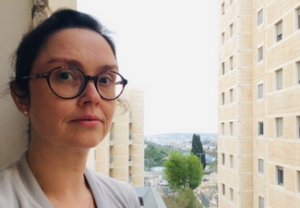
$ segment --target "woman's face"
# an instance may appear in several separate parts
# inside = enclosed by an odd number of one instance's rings
[[[82,148],[90,148],[96,146],[105,136],[109,131],[115,109],[116,101],[108,101],[101,98],[96,89],[93,81],[89,81],[83,93],[78,97],[71,99],[63,99],[56,96],[50,89],[47,83],[46,79],[30,79],[30,99],[28,113],[31,123],[31,142],[37,142],[47,144],[54,146]],[[62,30],[52,35],[34,62],[31,74],[43,73],[60,66],[74,66],[80,69],[87,75],[95,76],[104,70],[109,70],[118,71],[116,59],[109,45],[103,37],[96,32],[86,29],[73,28]]]

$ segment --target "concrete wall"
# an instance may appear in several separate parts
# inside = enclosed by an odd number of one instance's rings
[[[16,48],[23,34],[28,31],[32,24],[31,14],[31,10],[33,6],[33,0],[24,0],[20,1],[12,0],[1,0],[0,5],[0,76],[0,85],[1,95],[3,95],[0,100],[0,155],[0,170],[19,157],[22,152],[26,150],[28,141],[27,140],[27,125],[28,121],[18,111],[13,102],[7,89],[7,85],[12,75],[12,68],[10,64],[10,57]],[[76,9],[77,0],[49,0],[50,7],[53,11],[62,6]]]
[[[0,75],[1,90],[5,90],[12,74],[12,68],[10,64],[10,57],[17,46],[24,32],[27,31],[31,24],[31,9],[33,4],[32,0],[14,1],[7,0],[1,1],[0,12],[0,25],[1,29],[0,34],[0,69],[1,77]],[[27,123],[26,119],[19,113],[12,100],[9,93],[4,93],[4,97],[0,99],[0,133],[1,131],[0,140],[0,169],[7,165],[18,156],[21,152],[25,150],[27,143],[26,127]]]

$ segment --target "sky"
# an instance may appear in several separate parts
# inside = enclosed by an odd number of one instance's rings
[[[104,26],[112,32],[112,36],[116,44],[117,56],[120,72],[129,82],[129,88],[138,87],[144,89],[144,131],[145,135],[169,133],[217,133],[217,112],[218,98],[217,94],[218,78],[218,10],[217,1],[183,0],[87,0],[78,0],[77,10],[90,14],[100,21]]]

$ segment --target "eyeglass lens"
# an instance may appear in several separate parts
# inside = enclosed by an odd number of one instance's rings
[[[74,97],[80,94],[84,89],[86,85],[86,81],[85,76],[81,71],[75,68],[70,67],[66,68],[60,68],[52,72],[49,80],[51,88],[55,93],[61,97],[68,98]],[[101,96],[107,99],[113,99],[119,96],[123,89],[122,77],[115,72],[111,71],[107,71],[99,74],[96,84],[96,87]]]

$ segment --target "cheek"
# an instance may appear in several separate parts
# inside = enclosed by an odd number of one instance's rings
[[[37,126],[35,127],[39,126],[39,128],[44,127],[48,128],[51,126],[51,122],[57,115],[56,109],[50,104],[54,104],[46,98],[42,96],[40,98],[34,99],[34,96],[32,99],[30,105],[30,117],[32,125]]]
[[[48,86],[45,86],[44,87],[45,83],[41,83],[37,88],[35,85],[31,85],[31,89],[30,96],[30,119],[32,120],[32,124],[40,125],[44,125],[48,126],[51,122],[51,121],[56,119],[59,115],[63,115],[63,113],[67,110],[64,104],[60,106],[61,102],[58,99],[48,88]],[[44,81],[46,80],[42,80],[40,81]]]

